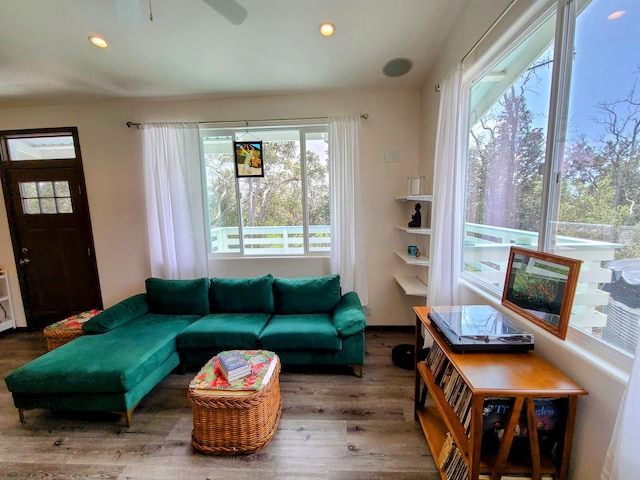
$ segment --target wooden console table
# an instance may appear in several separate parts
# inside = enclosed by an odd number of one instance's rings
[[[557,480],[567,480],[576,413],[577,397],[588,393],[564,374],[533,352],[519,353],[453,353],[428,319],[429,307],[414,307],[416,318],[415,418],[420,424],[440,473],[442,479],[463,478],[477,480],[481,474],[490,476],[491,480],[499,480],[503,474],[525,475],[533,479],[550,478]],[[535,403],[536,399],[565,399],[557,446],[557,454],[552,458],[540,452],[536,422]],[[481,450],[483,423],[483,408],[487,398],[507,399],[511,407],[496,455],[485,455]],[[521,412],[527,419],[529,449],[526,462],[518,463],[508,458]],[[419,360],[419,354],[424,345],[423,328],[434,341],[428,360]],[[441,372],[448,369],[449,377],[437,375],[433,371]],[[453,378],[456,383],[447,385]]]

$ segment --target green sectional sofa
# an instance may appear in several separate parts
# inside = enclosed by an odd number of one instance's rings
[[[110,411],[122,413],[130,426],[134,407],[151,389],[180,364],[200,366],[221,350],[263,348],[277,352],[283,364],[351,365],[361,377],[364,360],[364,330],[367,322],[356,292],[340,293],[339,275],[288,279],[265,276],[244,279],[224,278],[181,280],[146,279],[146,292],[130,297],[107,309],[84,324],[83,329],[87,334],[49,352],[19,368],[4,379],[24,422],[24,410],[34,409]]]

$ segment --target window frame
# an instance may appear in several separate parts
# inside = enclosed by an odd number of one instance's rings
[[[328,258],[331,254],[331,247],[327,250],[313,252],[310,248],[309,199],[308,194],[307,163],[307,134],[324,134],[328,139],[329,125],[325,123],[294,124],[262,125],[238,127],[228,126],[201,125],[200,130],[201,144],[207,136],[230,137],[231,141],[242,141],[253,135],[254,140],[260,132],[298,131],[300,150],[301,188],[301,198],[303,242],[303,252],[289,253],[273,253],[247,254],[245,251],[242,218],[241,192],[239,186],[239,181],[243,179],[236,176],[234,183],[235,189],[237,228],[240,239],[239,246],[239,251],[229,252],[212,252],[210,232],[206,240],[208,257],[210,260],[223,259],[254,259],[265,258],[269,259],[286,258]],[[201,162],[205,208],[205,233],[212,229],[209,214],[206,166],[204,148],[202,148],[202,162]],[[331,240],[331,222],[328,223],[329,231]],[[264,165],[265,171],[268,172],[268,165]],[[328,159],[327,168],[331,167]],[[212,135],[204,134],[211,131]],[[329,182],[329,189],[331,192],[331,186]],[[268,143],[264,139],[262,143]]]
[[[502,60],[536,28],[555,14],[555,25],[551,95],[549,104],[543,177],[541,218],[536,250],[553,253],[554,239],[552,221],[560,201],[560,183],[554,180],[562,173],[559,167],[563,153],[565,120],[570,100],[568,93],[570,87],[574,35],[579,6],[575,0],[551,0],[537,7],[520,12],[517,24],[504,27],[504,32],[483,54],[472,56],[475,61],[463,74],[463,100],[462,111],[466,112],[460,125],[467,133],[471,127],[470,94],[474,85],[497,64]],[[570,349],[592,362],[597,358],[602,368],[611,369],[612,373],[622,379],[626,377],[633,363],[633,355],[574,326],[569,324],[566,341],[559,341],[546,334],[552,342]],[[498,308],[502,308],[501,302],[502,292],[499,288],[482,281],[464,270],[464,255],[461,255],[460,275],[461,285],[469,289]],[[464,151],[460,153],[468,160],[468,142],[464,142]],[[465,247],[463,238],[459,247],[463,252]],[[466,189],[468,168],[464,169]],[[530,325],[525,318],[517,315],[525,324]],[[515,27],[520,28],[520,33],[515,33]],[[583,7],[589,6],[590,0]],[[466,213],[463,217],[466,223]]]

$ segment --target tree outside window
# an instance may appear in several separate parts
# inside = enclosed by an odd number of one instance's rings
[[[330,251],[330,215],[327,131],[326,126],[278,129],[244,129],[240,131],[205,130],[202,135],[209,220],[211,236],[210,249],[213,254],[268,255],[298,255]],[[265,177],[236,178],[233,151],[233,141],[262,140]]]

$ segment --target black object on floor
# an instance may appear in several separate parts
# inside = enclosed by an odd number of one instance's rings
[[[392,360],[395,365],[401,368],[409,370],[413,369],[415,360],[415,349],[414,345],[406,344],[401,344],[393,347],[392,350]]]
[[[395,366],[408,370],[413,370],[415,362],[415,346],[411,344],[400,344],[392,347],[392,360]],[[429,352],[429,348],[425,348],[420,350],[419,361],[424,360]]]

